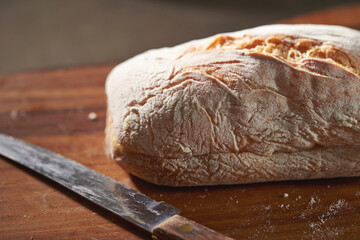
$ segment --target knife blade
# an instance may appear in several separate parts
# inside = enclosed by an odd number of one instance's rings
[[[231,239],[206,227],[178,215],[180,210],[162,201],[158,202],[143,194],[119,182],[67,158],[39,147],[0,133],[0,155],[18,163],[54,181],[94,203],[121,217],[143,229],[150,232],[155,239]]]

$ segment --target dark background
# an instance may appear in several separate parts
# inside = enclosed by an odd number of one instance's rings
[[[0,0],[0,74],[4,74],[22,71],[104,63],[116,63],[148,49],[175,45],[192,39],[205,37],[216,33],[233,31],[264,24],[274,23],[293,16],[360,1],[311,0],[295,1],[276,0],[270,1],[245,0],[241,1],[227,0],[184,0],[180,1],[150,0],[125,0],[121,1],[109,0],[76,0],[72,1],[58,0]]]

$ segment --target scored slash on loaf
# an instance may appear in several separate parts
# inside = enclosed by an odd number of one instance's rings
[[[126,171],[150,182],[163,185],[182,186],[229,184],[360,175],[360,32],[345,27],[320,25],[268,25],[236,32],[220,34],[207,38],[188,42],[174,47],[147,51],[118,65],[109,75],[106,84],[108,103],[106,138],[110,153]]]

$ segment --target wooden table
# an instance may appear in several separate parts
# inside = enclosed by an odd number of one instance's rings
[[[114,65],[96,66],[16,74],[0,77],[0,132],[20,138],[61,154],[132,187],[159,201],[165,201],[180,209],[182,215],[220,232],[237,239],[360,239],[360,178],[344,178],[324,180],[298,181],[229,186],[184,188],[175,188],[155,186],[127,174],[112,160],[107,158],[104,153],[104,134],[106,107],[104,88],[105,77]],[[38,175],[5,159],[0,158],[0,239],[146,239],[150,239],[150,235],[126,222]],[[283,22],[294,23],[313,23],[338,24],[360,29],[360,5],[355,5],[323,11],[290,19]],[[97,120],[91,120],[87,117],[92,112],[97,114]]]

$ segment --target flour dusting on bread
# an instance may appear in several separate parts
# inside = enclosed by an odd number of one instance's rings
[[[231,184],[267,181],[360,175],[360,94],[360,32],[339,26],[309,25],[269,25],[257,28],[228,33],[186,43],[173,47],[148,51],[120,64],[109,74],[106,84],[108,104],[107,142],[112,155],[127,171],[153,183],[176,186]]]

